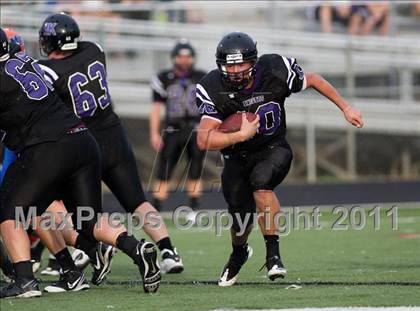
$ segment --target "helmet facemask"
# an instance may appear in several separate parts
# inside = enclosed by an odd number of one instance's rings
[[[245,88],[250,82],[255,74],[255,66],[256,62],[248,62],[251,64],[250,68],[237,72],[228,72],[226,66],[234,64],[230,64],[218,62],[218,66],[219,70],[222,74],[222,76],[225,82],[236,91],[239,91]],[[244,63],[246,62],[241,62]]]

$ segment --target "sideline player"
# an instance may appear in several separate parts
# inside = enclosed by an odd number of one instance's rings
[[[183,39],[178,42],[171,51],[171,57],[173,68],[161,71],[151,79],[151,86],[153,93],[153,106],[150,118],[150,141],[153,149],[159,153],[159,162],[157,172],[157,184],[155,188],[153,205],[159,210],[162,202],[168,198],[168,182],[176,165],[184,152],[188,157],[188,173],[187,192],[190,200],[189,205],[193,210],[198,209],[201,192],[201,182],[200,178],[202,172],[204,152],[198,149],[196,142],[196,128],[200,120],[198,111],[195,101],[195,90],[197,82],[205,75],[205,71],[194,69],[196,53],[193,47],[187,40]],[[162,131],[160,115],[163,106],[165,109],[165,120]]]
[[[219,286],[230,286],[235,283],[240,269],[252,254],[252,250],[247,243],[248,237],[252,229],[253,216],[255,212],[264,213],[266,217],[260,217],[258,221],[266,246],[266,261],[267,275],[272,280],[285,277],[286,271],[280,258],[278,224],[275,224],[275,216],[280,210],[280,204],[273,190],[287,176],[292,160],[292,151],[286,139],[286,118],[284,102],[287,97],[308,88],[313,88],[330,100],[342,111],[346,120],[358,128],[364,126],[360,112],[348,104],[338,93],[335,88],[319,75],[314,73],[304,73],[297,63],[296,59],[273,54],[258,55],[256,44],[250,36],[241,32],[234,32],[226,35],[218,44],[216,54],[217,69],[210,72],[197,84],[197,103],[202,117],[198,130],[198,144],[201,149],[212,150],[221,150],[225,164],[222,176],[223,193],[234,222],[231,231],[233,249],[227,264],[223,269],[219,281]],[[241,130],[233,133],[224,133],[218,130],[219,125],[231,114],[247,111],[257,114],[257,118],[250,123],[243,113]],[[240,228],[235,212],[239,215],[245,226]],[[246,229],[243,234],[238,234],[240,229]]]

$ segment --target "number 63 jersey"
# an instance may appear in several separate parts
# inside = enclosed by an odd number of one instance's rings
[[[223,79],[219,70],[213,70],[208,74],[197,84],[196,93],[197,106],[202,117],[212,119],[221,122],[233,113],[244,111],[255,113],[260,116],[260,126],[256,135],[250,140],[223,149],[222,154],[230,154],[242,151],[255,151],[268,144],[272,144],[284,139],[286,132],[286,117],[284,107],[284,102],[287,97],[306,88],[306,77],[294,58],[289,58],[274,54],[265,54],[260,57],[256,63],[253,83],[251,87],[238,92],[232,91]]]
[[[107,128],[120,123],[118,116],[113,112],[111,97],[109,93],[107,78],[105,54],[101,47],[93,42],[83,41],[78,42],[78,48],[74,50],[72,55],[62,59],[40,60],[39,62],[45,74],[46,79],[50,81],[54,86],[59,96],[65,104],[69,106],[74,112],[86,125],[91,130],[97,130]]]

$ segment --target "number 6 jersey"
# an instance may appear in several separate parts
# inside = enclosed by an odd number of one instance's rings
[[[79,119],[75,117],[71,110],[62,106],[64,105],[57,95],[52,85],[44,79],[43,73],[36,59],[28,57],[24,52],[5,54],[0,61],[0,138],[8,148],[15,152],[20,152],[27,147],[46,142],[56,141],[71,128],[76,126],[81,123]]]
[[[112,103],[108,88],[106,66],[106,61],[104,52],[100,46],[94,43],[86,41],[78,42],[78,48],[73,51],[73,54],[63,59],[40,60],[41,68],[44,70],[46,79],[50,81],[54,86],[59,96],[66,105],[70,105],[70,107],[79,118],[81,118],[86,125],[91,130],[97,130],[107,128],[119,124],[120,120],[113,110]]]
[[[196,98],[198,109],[203,118],[209,118],[217,121],[221,123],[225,118],[234,113],[244,111],[255,113],[260,116],[260,126],[256,135],[248,141],[225,148],[222,153],[229,154],[241,151],[252,151],[260,149],[263,145],[274,143],[284,138],[286,131],[286,119],[284,107],[284,100],[292,93],[298,92],[306,88],[306,81],[304,73],[294,58],[289,58],[274,54],[267,54],[262,56],[258,59],[255,69],[254,81],[250,89],[245,89],[238,92],[232,91],[222,78],[220,71],[216,69],[207,74],[197,85],[196,92]]]

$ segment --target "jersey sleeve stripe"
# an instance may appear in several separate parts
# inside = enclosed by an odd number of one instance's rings
[[[288,70],[288,74],[287,81],[288,87],[291,91],[293,85],[293,81],[296,76],[296,73],[292,70],[290,62],[288,58],[282,56],[283,61]],[[292,65],[294,61],[294,60],[292,57]]]
[[[196,86],[196,90],[200,92],[206,100],[211,101],[211,98],[210,97],[202,85],[198,84]]]
[[[292,67],[295,62],[296,59],[294,58],[287,58],[288,61],[291,67]]]
[[[101,45],[95,42],[93,42],[99,49],[101,52],[105,52],[104,51]]]
[[[286,60],[288,59],[282,56],[282,59],[288,71],[288,74],[286,82],[288,83],[291,76],[291,68],[288,60]]]
[[[215,106],[214,103],[208,100],[202,98],[200,94],[197,92],[196,93],[196,97],[204,103],[211,104],[209,105]]]
[[[53,84],[52,78],[46,73],[44,71],[44,78],[48,83]]]
[[[202,91],[197,88],[196,89],[196,96],[202,100],[202,101],[206,101],[212,104],[213,105],[215,104],[213,103],[212,103],[211,99],[205,96],[202,92]]]
[[[45,66],[46,65],[39,64],[41,68],[50,78],[50,79],[54,81],[58,80],[59,77],[55,71],[49,67]]]
[[[203,114],[202,119],[210,119],[220,122],[218,123],[222,123],[223,121],[223,120],[218,118],[218,117],[206,115],[204,115]]]
[[[167,95],[167,93],[163,87],[163,85],[162,83],[156,75],[154,76],[153,76],[151,80],[151,84],[150,84],[152,89],[158,93],[163,97],[166,97]]]

